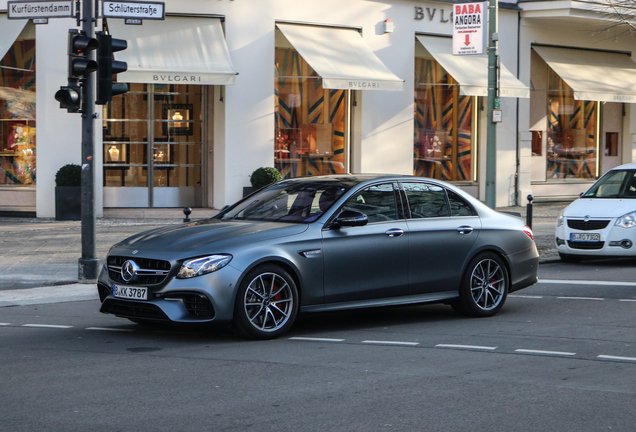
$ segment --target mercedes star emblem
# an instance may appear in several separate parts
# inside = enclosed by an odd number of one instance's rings
[[[130,282],[137,274],[139,267],[135,262],[131,260],[126,260],[123,264],[121,268],[121,273],[122,279],[126,282]]]

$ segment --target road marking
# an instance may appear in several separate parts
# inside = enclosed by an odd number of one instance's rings
[[[86,328],[86,330],[92,330],[105,331],[124,332],[133,332],[136,330],[130,329],[123,329],[113,328],[93,327],[88,327],[90,328]]]
[[[8,326],[11,324],[9,323],[0,323],[0,326]]]
[[[434,346],[437,348],[450,348],[454,349],[481,350],[486,350],[491,351],[497,349],[497,347],[479,346],[466,345],[444,344],[438,344]]]
[[[518,298],[535,299],[541,299],[544,297],[542,296],[522,295],[509,295],[508,297]]]
[[[636,302],[636,299],[621,299],[618,301],[623,302]]]
[[[600,355],[596,358],[611,360],[633,361],[636,361],[636,358],[630,357],[613,356],[605,355]]]
[[[325,342],[342,342],[346,339],[325,338],[302,337],[291,337],[290,340],[314,341]]]
[[[591,285],[614,286],[636,286],[636,282],[626,282],[604,281],[600,281],[578,280],[561,280],[543,279],[539,279],[537,283],[561,284],[578,285]]]
[[[42,328],[48,328],[65,329],[72,328],[72,326],[61,325],[43,324],[25,324],[21,326],[23,327],[27,327]]]
[[[361,342],[367,344],[392,345],[414,346],[416,346],[420,344],[416,342],[411,342],[391,341],[387,341],[369,340],[365,340]]]
[[[602,301],[605,299],[601,298],[597,298],[581,297],[556,297],[557,299],[574,300],[589,300]]]
[[[514,351],[519,353],[534,354],[554,355],[561,356],[573,356],[577,353],[566,352],[552,351],[537,350],[525,349],[517,349]]]

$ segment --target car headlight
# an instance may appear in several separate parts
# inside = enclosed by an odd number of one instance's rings
[[[557,218],[556,226],[559,227],[563,225],[565,219],[563,213],[562,211]]]
[[[182,265],[177,276],[180,279],[190,278],[214,272],[226,266],[232,259],[232,255],[221,254],[192,259],[185,261]]]
[[[635,226],[636,226],[636,212],[632,212],[627,214],[626,214],[617,219],[616,224],[616,226],[619,226],[625,228],[631,228]]]

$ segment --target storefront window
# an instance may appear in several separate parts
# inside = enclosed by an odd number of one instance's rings
[[[103,110],[104,186],[117,187],[180,187],[201,186],[202,106],[202,87],[190,85],[167,85],[129,84],[129,92],[115,97]]]
[[[35,122],[36,110],[35,59],[35,39],[17,40],[0,61],[0,185],[34,185],[36,180],[36,126]]]
[[[598,102],[590,101],[579,101],[574,99],[574,91],[549,67],[548,74],[549,87],[548,96],[548,115],[547,158],[547,179],[588,179],[597,177],[596,163],[597,159]]]
[[[473,97],[460,95],[458,83],[432,58],[423,58],[415,57],[415,90],[414,117],[415,121],[414,142],[414,175],[450,181],[473,181],[475,130],[473,122],[475,101]]]
[[[280,48],[276,49],[275,112],[275,165],[284,178],[341,173],[347,172],[346,164],[347,132],[347,111],[349,91],[324,89],[322,85],[322,80],[293,48]]]

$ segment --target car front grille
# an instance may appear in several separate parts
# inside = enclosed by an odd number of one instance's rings
[[[604,241],[594,242],[580,242],[568,241],[568,246],[573,249],[590,250],[597,250],[602,249],[604,245]]]
[[[590,220],[586,221],[581,219],[568,219],[567,222],[569,228],[586,231],[595,230],[599,230],[603,229],[607,227],[610,221],[608,220]]]
[[[165,314],[158,306],[149,303],[133,302],[122,300],[105,300],[100,312],[108,313],[127,318],[139,318],[165,321],[169,320]]]
[[[133,257],[113,256],[109,256],[107,260],[108,271],[110,279],[116,282],[139,285],[154,285],[162,283],[168,275],[171,267],[170,262],[161,260]],[[134,261],[139,266],[139,270],[134,278],[129,281],[125,281],[121,274],[121,270],[123,263],[128,260]]]

